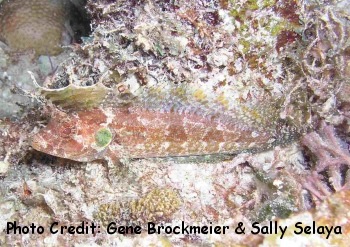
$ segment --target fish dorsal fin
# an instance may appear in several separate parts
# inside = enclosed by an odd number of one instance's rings
[[[100,84],[96,84],[91,86],[81,87],[75,85],[71,84],[66,87],[58,89],[48,89],[42,88],[39,93],[48,100],[50,100],[53,104],[58,105],[65,109],[86,109],[95,107],[101,104],[104,99],[108,93],[108,88],[107,88]]]
[[[100,106],[109,100],[116,102],[121,105],[127,103],[133,97],[126,97],[132,94],[127,90],[117,90],[124,85],[118,84],[112,88],[107,87],[103,84],[104,78],[105,80],[109,73],[105,73],[96,84],[89,86],[79,86],[71,83],[68,86],[56,89],[46,88],[39,85],[36,80],[32,72],[28,71],[32,78],[33,82],[37,88],[36,92],[36,96],[41,97],[55,105],[60,107],[65,110],[76,110],[89,109]]]
[[[270,100],[266,97],[260,97],[263,99],[245,100],[240,100],[237,96],[237,90],[233,87],[226,86],[224,90],[214,91],[205,84],[194,85],[190,84],[180,84],[158,83],[150,87],[142,88],[141,92],[133,104],[136,107],[151,110],[167,112],[172,111],[197,114],[202,116],[213,117],[218,117],[222,120],[231,122],[233,125],[237,122],[244,125],[256,128],[274,128],[273,123],[279,117],[280,105],[278,100]]]

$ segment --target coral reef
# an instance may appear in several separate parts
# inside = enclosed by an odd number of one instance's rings
[[[57,55],[63,51],[62,46],[67,45],[80,40],[80,37],[88,35],[89,29],[87,25],[88,16],[84,10],[85,1],[55,0],[29,0],[27,1],[15,0],[5,1],[0,5],[0,40],[4,42],[10,47],[12,51],[21,52],[25,52],[34,51],[37,56],[42,55]]]
[[[21,118],[31,107],[36,106],[36,100],[31,96],[37,89],[31,78],[36,78],[40,84],[45,81],[50,81],[52,74],[58,70],[61,63],[69,58],[69,48],[68,44],[81,42],[81,36],[89,36],[89,17],[85,10],[85,0],[72,3],[68,0],[34,0],[27,1],[11,0],[0,3],[0,41],[0,63],[0,104],[5,107],[0,107],[0,117],[16,117]],[[32,74],[27,74],[29,70]]]
[[[61,45],[65,45],[70,44],[72,37],[67,28],[66,22],[70,11],[69,1],[55,0],[31,0],[27,1],[15,0],[5,1],[0,7],[0,40],[3,40],[7,44],[15,51],[27,51],[34,50],[37,55],[56,55],[62,51]]]
[[[312,193],[316,200],[323,200],[334,191],[341,191],[349,188],[349,177],[348,172],[350,164],[350,152],[347,143],[344,141],[337,135],[334,127],[322,122],[320,127],[317,132],[313,132],[306,135],[302,138],[301,142],[312,153],[308,155],[316,158],[310,169],[310,174],[301,180],[301,184]],[[328,180],[328,183],[323,182]]]
[[[347,246],[349,241],[350,225],[348,214],[350,207],[349,201],[350,191],[342,191],[336,193],[328,198],[314,210],[294,215],[287,220],[283,220],[279,221],[280,224],[288,226],[288,231],[285,233],[286,237],[282,239],[279,239],[280,235],[274,234],[265,238],[262,244],[264,246],[284,246],[292,241],[297,246],[311,245],[324,246]],[[336,234],[332,233],[327,240],[326,238],[326,234],[316,234],[312,237],[308,234],[304,233],[299,235],[293,234],[294,229],[300,232],[300,229],[297,229],[293,226],[298,222],[302,222],[303,226],[312,225],[313,221],[317,222],[317,226],[329,227],[341,226],[342,230],[342,234]]]
[[[346,1],[341,1],[337,4],[331,5],[327,5],[325,0],[324,6],[315,6],[311,4],[310,6],[305,6],[306,10],[301,17],[304,23],[304,29],[302,32],[302,40],[298,49],[294,49],[292,52],[286,53],[289,61],[293,63],[298,74],[297,81],[307,86],[308,94],[308,100],[314,120],[317,124],[318,119],[322,119],[333,125],[338,125],[345,121],[349,121],[339,110],[339,105],[344,99],[343,93],[345,93],[349,80],[347,74],[349,63],[349,39],[350,35],[348,14],[342,6]],[[334,8],[332,6],[339,5]]]
[[[76,54],[72,61],[67,63],[62,71],[54,75],[52,88],[63,84],[62,80],[68,80],[70,84],[84,86],[100,82],[118,91],[120,87],[129,89],[141,103],[136,110],[128,108],[131,112],[135,111],[142,124],[130,120],[134,126],[126,122],[119,124],[129,126],[142,132],[144,143],[132,134],[125,142],[123,133],[117,131],[120,138],[118,146],[109,148],[113,150],[126,149],[126,156],[135,157],[143,157],[189,155],[238,152],[248,150],[264,150],[280,144],[288,144],[307,129],[306,110],[294,97],[299,91],[294,88],[294,82],[285,80],[283,64],[275,47],[278,38],[273,35],[263,45],[260,40],[252,40],[252,46],[244,50],[241,46],[241,41],[247,43],[250,27],[240,30],[238,39],[231,39],[235,29],[240,27],[239,21],[232,23],[223,22],[225,18],[231,19],[229,13],[215,4],[215,11],[206,14],[207,5],[198,4],[198,11],[193,12],[186,2],[179,10],[173,11],[171,4],[163,4],[156,2],[140,2],[134,3],[122,1],[104,6],[107,13],[98,14],[102,5],[95,3],[87,4],[94,18],[93,25],[98,25],[94,32],[93,37],[75,50]],[[61,157],[90,161],[91,152],[87,151],[88,158],[69,156],[69,150],[55,151],[65,147],[57,147],[57,143],[66,143],[53,136],[53,144],[35,142],[33,146],[38,150]],[[159,121],[154,121],[159,125],[164,122],[161,128],[170,133],[163,138],[154,137],[151,130],[155,127],[146,125],[158,113]],[[252,14],[254,20],[266,14],[273,15],[273,2]],[[109,98],[99,108],[108,112],[115,112],[114,108],[110,109],[109,104],[118,109],[119,105]],[[189,133],[197,133],[191,124],[199,123],[208,127],[204,136]],[[42,131],[37,139],[50,140],[51,127],[56,125],[50,125]],[[257,36],[271,36],[265,33],[268,26],[256,27]],[[193,141],[173,140],[170,136],[181,136],[183,132]],[[60,106],[68,104],[68,98],[55,99]],[[217,123],[220,127],[210,126],[206,117],[213,123]],[[174,119],[184,119],[188,125],[182,122],[177,123]],[[257,64],[258,50],[262,61]],[[281,86],[274,81],[282,81],[285,85]],[[130,113],[127,117],[131,119],[136,116]],[[97,24],[106,20],[106,26]],[[288,24],[277,32],[289,28]],[[129,150],[130,146],[134,147],[134,153]],[[182,132],[180,125],[186,126]],[[215,130],[223,129],[227,131],[219,132]],[[68,114],[67,118],[76,119]],[[48,138],[39,138],[41,134]],[[141,13],[136,18],[134,13]],[[288,112],[284,107],[288,104]],[[53,118],[51,122],[59,122]],[[209,144],[206,139],[213,140]],[[227,140],[236,141],[231,144]],[[77,114],[82,117],[84,112]],[[111,129],[119,130],[118,126]],[[153,65],[148,69],[148,63]],[[247,22],[253,21],[248,17]],[[85,114],[92,115],[92,111]],[[165,10],[159,13],[160,8]],[[178,20],[172,23],[171,19]],[[124,10],[129,12],[126,16]],[[114,18],[112,23],[109,18]],[[292,109],[293,102],[296,106]],[[197,130],[201,133],[206,131]]]
[[[28,121],[32,116],[28,115],[21,120],[23,121],[17,120],[19,121],[12,121],[9,119],[0,119],[0,160],[5,163],[10,164],[17,164],[25,155],[26,151],[29,147],[29,134],[33,129],[35,125],[35,121]],[[34,118],[31,120],[39,120]]]
[[[106,227],[111,222],[117,222],[118,224],[129,225],[145,224],[148,222],[153,222],[157,223],[171,220],[175,212],[179,210],[181,203],[180,195],[172,189],[155,188],[139,199],[128,202],[120,203],[110,203],[101,205],[95,215],[96,220]]]
[[[348,149],[347,144],[340,139],[335,132],[334,127],[328,125],[323,121],[319,130],[319,134],[315,132],[310,133],[306,135],[302,138],[302,144],[306,146],[312,153],[316,155],[318,160],[315,169],[319,172],[327,168],[338,168],[344,164],[350,167],[350,153]]]
[[[178,193],[171,189],[162,189],[158,188],[149,192],[145,196],[138,200],[130,202],[130,208],[131,218],[137,221],[147,222],[150,221],[168,220],[172,218],[173,214],[179,209],[181,204],[181,200]]]

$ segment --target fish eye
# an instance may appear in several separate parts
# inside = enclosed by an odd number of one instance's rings
[[[111,130],[108,128],[102,128],[98,130],[95,135],[95,141],[97,146],[103,148],[101,147],[106,147],[112,140],[113,135],[112,134]]]

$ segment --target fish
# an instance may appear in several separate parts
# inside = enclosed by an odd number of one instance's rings
[[[63,112],[53,115],[47,126],[39,131],[33,138],[31,143],[33,148],[41,152],[66,159],[82,162],[89,162],[95,160],[104,159],[113,161],[123,158],[147,158],[223,154],[232,154],[248,150],[255,150],[268,149],[282,143],[290,142],[296,135],[298,129],[294,125],[282,120],[271,114],[257,112],[253,109],[245,110],[247,116],[239,115],[233,117],[219,110],[209,113],[203,110],[197,109],[191,111],[181,107],[164,108],[159,105],[148,106],[135,104],[122,106],[97,107],[67,113]]]

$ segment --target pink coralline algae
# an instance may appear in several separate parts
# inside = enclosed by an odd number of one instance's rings
[[[343,164],[350,166],[350,154],[346,143],[341,141],[337,136],[335,132],[334,127],[327,124],[323,122],[319,131],[319,133],[313,132],[306,135],[302,138],[302,144],[308,147],[312,153],[316,155],[318,159],[316,167],[316,171],[321,171],[329,167],[339,166]]]
[[[317,199],[322,200],[331,195],[333,190],[340,191],[349,188],[349,182],[347,176],[343,174],[342,170],[345,166],[350,167],[350,154],[348,145],[339,138],[336,133],[334,127],[323,122],[322,122],[319,130],[308,134],[303,137],[301,141],[304,146],[306,146],[317,159],[316,163],[311,169],[310,175],[303,178],[301,180],[303,187],[311,192]],[[324,181],[328,180],[330,184],[328,186]],[[326,175],[323,174],[327,171]]]

